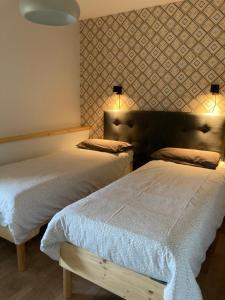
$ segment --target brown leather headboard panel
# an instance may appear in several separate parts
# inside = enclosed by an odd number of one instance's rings
[[[146,111],[106,111],[104,114],[104,138],[116,140],[127,141],[133,144],[134,148],[134,169],[144,164],[150,160],[151,153],[163,147],[174,147],[207,150],[219,152],[224,157],[225,116],[217,116],[206,114],[198,114],[178,112]]]

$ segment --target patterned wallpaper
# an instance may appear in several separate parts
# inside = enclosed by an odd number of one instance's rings
[[[103,111],[109,109],[118,109],[118,96],[112,94],[113,85],[122,84],[125,93],[121,99],[121,109],[178,111],[197,112],[211,112],[214,105],[214,98],[210,93],[210,83],[218,83],[222,86],[221,93],[217,98],[217,106],[214,112],[220,111],[225,114],[225,0],[188,0],[181,2],[99,18],[82,21],[80,25],[81,29],[81,108],[82,124],[91,126],[91,137],[102,137],[103,131]]]

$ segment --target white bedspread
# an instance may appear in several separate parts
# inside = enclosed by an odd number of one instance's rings
[[[54,216],[48,227],[41,244],[41,250],[57,261],[59,254],[60,242],[66,241],[120,265],[153,278],[167,283],[164,294],[164,300],[198,300],[202,299],[200,290],[195,279],[199,272],[207,249],[215,238],[216,230],[221,224],[225,213],[225,165],[221,163],[217,170],[211,170],[160,161],[153,161],[141,168],[116,182],[69,206]]]
[[[57,212],[66,206],[80,199],[97,190],[128,173],[131,160],[129,153],[113,154],[79,149],[75,148],[68,151],[57,152],[53,154],[0,167],[0,225],[4,227],[8,226],[16,244],[19,244],[27,238],[31,230],[46,222]]]

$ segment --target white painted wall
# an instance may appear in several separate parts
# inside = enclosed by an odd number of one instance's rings
[[[61,135],[49,136],[27,140],[21,141],[12,142],[0,145],[0,166],[10,163],[18,162],[27,159],[33,158],[63,150],[74,148],[77,144],[86,139],[89,138],[89,130],[85,130],[78,132],[73,132]]]
[[[79,24],[65,27],[49,27],[33,24],[25,20],[20,16],[18,6],[20,0],[1,0],[0,3],[0,137],[28,133],[35,131],[55,129],[80,125],[80,101],[79,80],[80,76],[79,59]]]
[[[162,5],[175,2],[180,2],[184,0],[110,0],[112,1],[107,0],[103,1],[104,0],[78,0],[81,10],[81,19],[95,18],[98,17],[110,15],[118,13],[130,11],[155,6]]]

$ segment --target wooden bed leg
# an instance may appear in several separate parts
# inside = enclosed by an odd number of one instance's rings
[[[69,271],[65,269],[63,269],[63,294],[64,300],[68,300],[71,299],[72,295],[72,273]]]
[[[18,245],[16,245],[17,253],[17,259],[18,271],[20,272],[24,272],[26,268],[26,250],[25,243]]]

